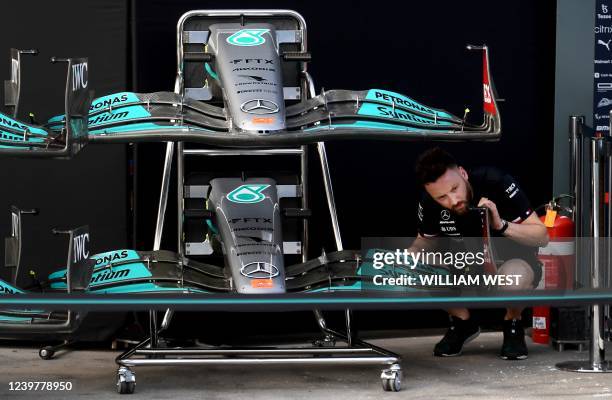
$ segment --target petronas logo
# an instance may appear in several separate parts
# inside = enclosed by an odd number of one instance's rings
[[[268,29],[243,29],[233,34],[226,39],[229,44],[240,46],[257,46],[265,43],[265,39],[262,35],[270,31]]]
[[[264,200],[266,196],[260,193],[271,185],[257,184],[250,184],[248,185],[242,185],[235,189],[227,195],[227,199],[232,202],[237,203],[244,203],[251,204],[260,202]]]

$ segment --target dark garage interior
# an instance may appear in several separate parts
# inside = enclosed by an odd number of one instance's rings
[[[88,57],[88,85],[96,98],[119,92],[147,93],[175,91],[177,64],[177,21],[189,10],[283,9],[297,11],[307,22],[308,51],[312,58],[306,63],[318,96],[335,89],[358,91],[374,89],[399,93],[475,124],[489,117],[483,111],[483,58],[465,49],[467,44],[488,46],[491,77],[501,119],[502,133],[499,140],[371,140],[367,139],[331,140],[325,144],[343,248],[362,252],[364,238],[414,238],[420,231],[417,209],[424,192],[415,175],[415,164],[420,154],[436,145],[452,154],[469,174],[481,167],[495,167],[512,177],[539,216],[547,214],[544,206],[559,195],[584,196],[580,220],[574,208],[576,231],[593,238],[594,220],[610,225],[607,198],[590,198],[596,181],[607,188],[609,177],[583,175],[584,185],[577,193],[572,180],[576,171],[570,155],[568,121],[571,115],[585,115],[585,126],[595,130],[588,140],[601,136],[603,92],[593,79],[593,58],[608,56],[593,24],[608,24],[605,0],[582,2],[572,0],[473,2],[446,1],[375,4],[371,2],[273,1],[215,1],[67,0],[49,4],[26,0],[8,5],[0,49],[6,57],[5,79],[9,79],[9,48],[39,50],[37,56],[21,55],[21,96],[16,120],[36,125],[64,112],[66,64],[49,64],[50,57]],[[67,236],[52,234],[52,229],[71,229],[87,224],[91,237],[88,250],[93,254],[124,248],[145,252],[153,251],[166,148],[164,141],[96,145],[92,141],[70,160],[0,156],[0,174],[4,189],[0,198],[0,234],[12,236],[10,206],[38,209],[38,216],[22,216],[20,273],[14,287],[35,289],[53,272],[66,267]],[[291,312],[261,306],[258,310],[236,307],[220,310],[177,310],[161,341],[164,345],[184,347],[202,343],[220,347],[282,344],[322,339],[313,311],[297,307]],[[408,337],[430,345],[426,338],[439,333],[449,325],[447,308],[430,305],[423,307],[355,307],[351,315],[353,334],[361,338],[393,341],[393,348],[409,349]],[[71,347],[75,352],[104,351],[137,343],[147,335],[151,316],[142,306],[120,310],[89,310]],[[307,155],[309,230],[307,260],[337,251],[317,145],[313,144]],[[594,299],[550,308],[547,321],[558,330],[571,324],[578,337],[534,350],[529,343],[532,358],[554,354],[554,361],[566,361],[563,342],[576,360],[586,357],[589,310]],[[184,169],[209,174],[231,171],[232,176],[255,176],[250,171],[272,171],[280,176],[300,166],[286,155],[274,159],[247,157],[190,158]],[[177,211],[177,159],[174,158],[160,249],[183,254],[178,242],[184,239]],[[473,308],[471,316],[489,336],[485,346],[497,349],[497,341],[489,339],[503,329],[504,305],[500,303]],[[0,323],[1,347],[31,349],[64,341],[64,334],[5,336]],[[592,257],[576,265],[574,289],[599,289],[598,295],[604,296],[609,272],[604,270],[606,284],[590,287]],[[343,332],[347,316],[341,306],[325,312],[328,326]],[[527,306],[522,312],[522,324],[529,332],[538,312]],[[11,282],[13,269],[2,268],[0,279]],[[585,133],[582,168],[589,169]],[[157,322],[161,324],[164,307],[158,307]],[[285,398],[290,395],[276,391],[271,397]],[[223,51],[210,44],[204,52]],[[473,394],[488,399],[492,391]],[[3,261],[11,258],[0,245]],[[210,196],[197,207],[209,207]],[[303,258],[296,254],[290,263],[299,263]],[[215,260],[223,262],[227,250]],[[226,96],[218,103],[225,109]],[[545,368],[540,363],[526,368]]]

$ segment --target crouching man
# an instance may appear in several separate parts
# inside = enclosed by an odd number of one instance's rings
[[[409,250],[414,252],[433,250],[441,237],[451,237],[453,241],[482,231],[480,226],[474,228],[474,219],[467,218],[471,207],[486,207],[489,212],[491,236],[506,237],[505,243],[511,244],[497,254],[502,261],[498,266],[498,274],[519,276],[515,285],[502,287],[511,290],[523,290],[536,287],[542,277],[542,267],[537,258],[537,247],[546,245],[549,240],[547,230],[532,209],[526,195],[511,176],[491,167],[483,167],[467,171],[447,152],[437,147],[427,151],[420,156],[416,165],[416,177],[424,192],[418,207],[418,235]],[[460,356],[464,344],[477,337],[481,328],[470,316],[468,308],[448,308],[451,325],[442,339],[434,347],[434,356]],[[503,343],[500,353],[502,359],[526,359],[528,353],[521,318],[522,308],[507,307],[503,324]]]

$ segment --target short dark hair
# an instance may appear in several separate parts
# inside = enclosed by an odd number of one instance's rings
[[[433,147],[421,154],[417,160],[415,167],[415,173],[417,181],[420,185],[423,185],[434,182],[450,168],[456,168],[458,165],[456,159],[451,154],[439,147]]]

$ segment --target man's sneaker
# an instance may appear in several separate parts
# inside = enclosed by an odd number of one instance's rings
[[[434,346],[434,356],[443,357],[457,356],[461,354],[463,345],[476,338],[480,333],[480,327],[474,322],[471,319],[465,320],[452,316],[451,319],[451,325],[442,339]]]
[[[504,339],[500,354],[500,357],[505,360],[519,360],[526,359],[528,354],[527,344],[526,346],[524,329],[520,320],[505,320],[503,323],[503,331]]]

